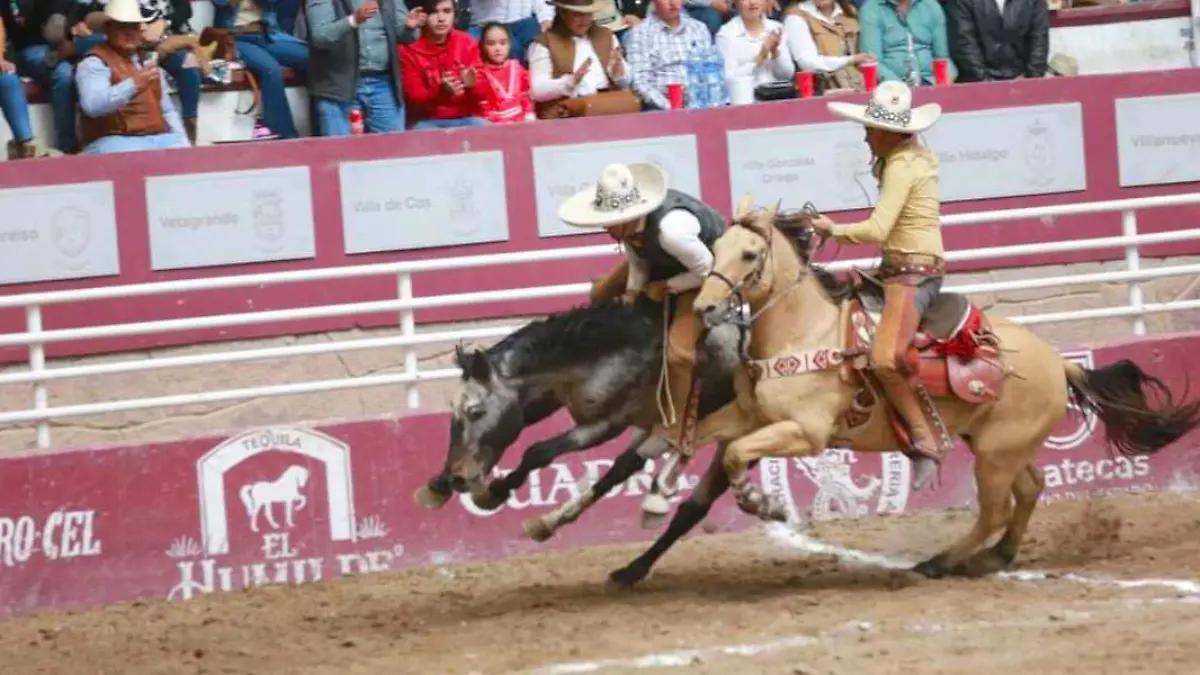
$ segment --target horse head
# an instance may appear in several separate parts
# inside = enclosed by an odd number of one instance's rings
[[[477,348],[468,350],[456,345],[455,359],[462,373],[460,385],[453,398],[451,409],[451,426],[446,469],[452,489],[458,492],[475,492],[486,487],[487,479],[507,448],[518,438],[524,426],[523,411],[518,391],[500,374],[488,352]]]
[[[752,197],[748,193],[740,200],[730,227],[715,243],[713,248],[714,258],[713,269],[701,287],[694,303],[695,310],[710,328],[727,321],[730,313],[721,309],[746,302],[753,303],[769,295],[774,282],[773,253],[777,230],[775,224],[781,204],[780,200],[769,209],[753,209]]]

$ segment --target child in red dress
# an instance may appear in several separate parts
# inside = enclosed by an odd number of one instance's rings
[[[507,27],[499,22],[490,22],[482,27],[480,45],[483,66],[482,71],[484,87],[490,92],[481,102],[484,118],[495,124],[513,123],[536,119],[530,97],[530,77],[528,71],[515,59],[510,57],[511,36]]]

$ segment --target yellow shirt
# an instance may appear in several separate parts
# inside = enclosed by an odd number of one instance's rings
[[[939,161],[932,151],[913,142],[905,144],[893,151],[887,160],[883,172],[878,203],[867,220],[855,223],[833,226],[832,235],[855,244],[870,243],[880,244],[884,251],[903,253],[915,253],[944,257],[940,220]]]

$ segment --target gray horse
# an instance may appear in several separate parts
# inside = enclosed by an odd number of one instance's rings
[[[537,469],[547,466],[558,456],[598,446],[635,426],[634,438],[608,471],[577,499],[555,511],[524,523],[527,532],[534,540],[547,540],[559,526],[573,521],[600,498],[644,468],[646,461],[668,451],[668,443],[648,433],[660,416],[656,395],[663,354],[664,314],[662,305],[642,298],[630,306],[610,301],[578,307],[529,323],[486,350],[455,350],[463,381],[453,403],[448,457],[442,470],[417,492],[416,502],[427,508],[441,508],[454,492],[471,494],[474,504],[486,510],[497,508]],[[715,498],[727,488],[723,471],[709,471],[654,546],[634,563],[612,575],[613,580],[628,586],[643,578],[658,558],[706,515]],[[708,333],[699,366],[702,390],[699,413],[702,417],[733,401],[732,369],[737,363],[738,329],[732,327]],[[504,453],[525,428],[566,407],[577,425],[568,431],[529,446],[517,468],[502,479],[487,480]],[[656,480],[650,489],[656,493],[661,489]]]

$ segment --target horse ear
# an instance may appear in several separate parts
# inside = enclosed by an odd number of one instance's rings
[[[468,366],[469,358],[463,349],[461,342],[454,346],[454,356],[456,364],[465,375],[469,370]]]
[[[484,383],[488,382],[491,378],[491,366],[490,361],[486,353],[483,350],[477,349],[471,352],[469,368],[465,369],[469,374],[471,378],[479,382]]]
[[[751,211],[753,207],[753,200],[751,195],[748,191],[741,198],[735,210],[734,217],[734,221],[740,221],[746,217]]]

